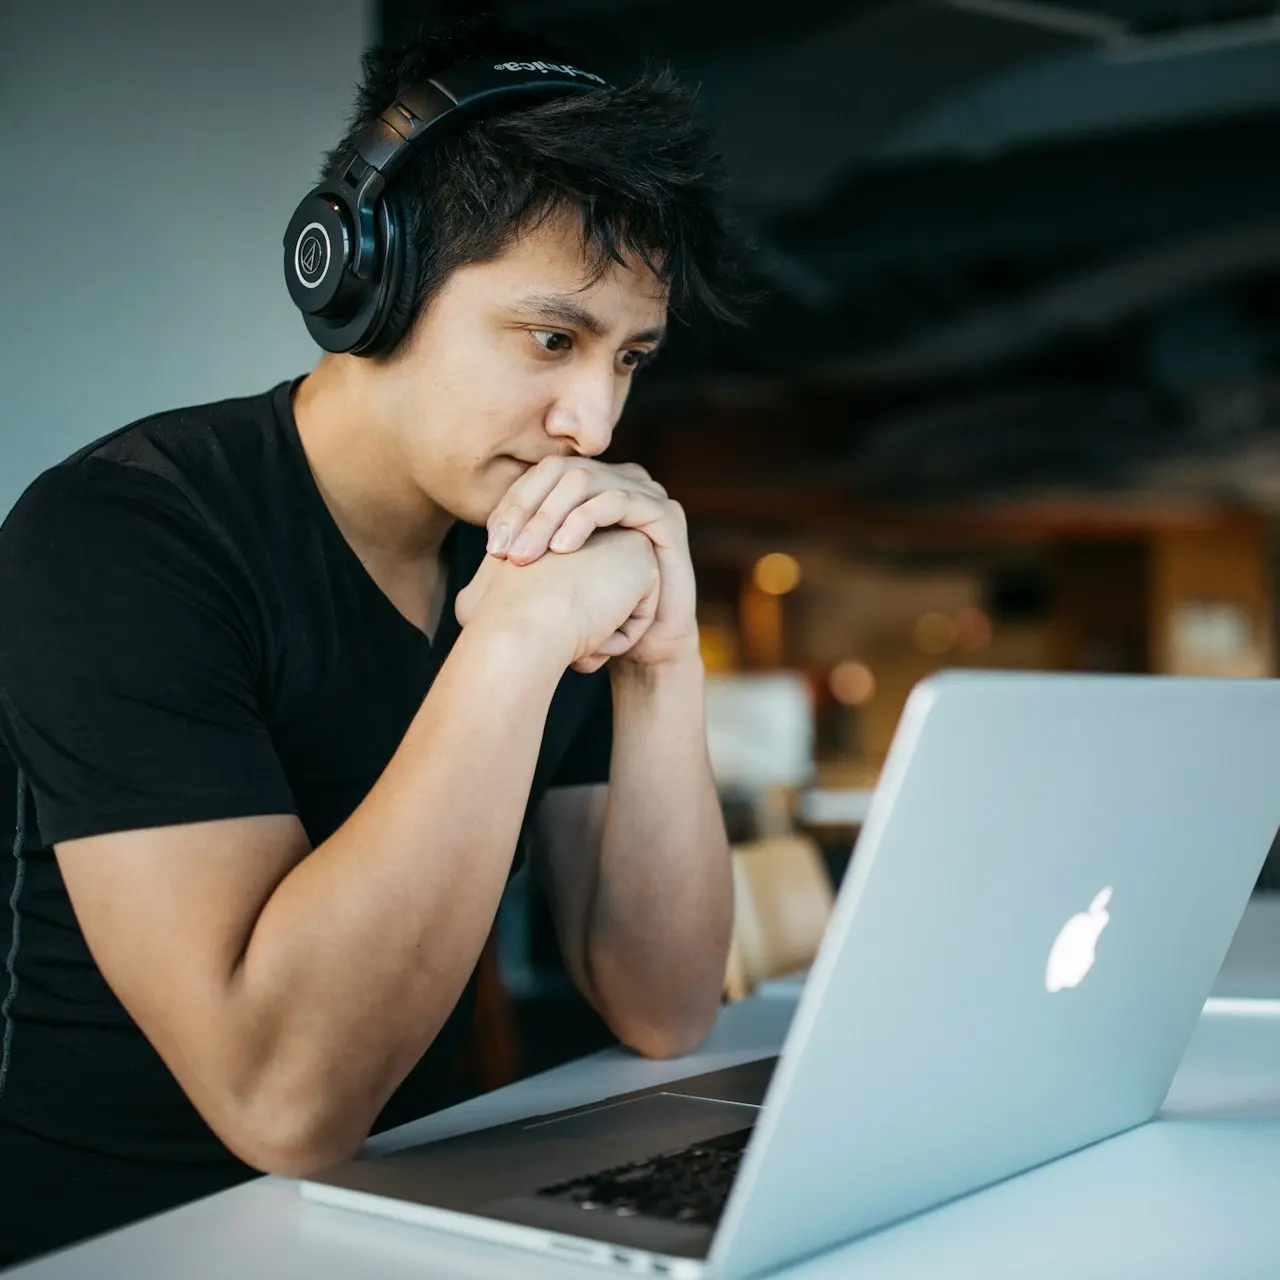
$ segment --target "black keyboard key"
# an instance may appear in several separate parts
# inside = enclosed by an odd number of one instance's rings
[[[634,1216],[638,1214],[712,1226],[719,1220],[751,1132],[750,1128],[644,1160],[632,1162],[541,1188],[536,1194],[578,1205],[583,1210],[612,1212],[620,1216]]]

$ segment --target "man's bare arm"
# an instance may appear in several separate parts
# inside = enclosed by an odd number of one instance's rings
[[[589,657],[655,592],[657,569],[650,543],[639,534],[609,531],[575,553],[524,570],[488,561],[457,600],[463,632],[382,776],[346,822],[312,852],[297,818],[274,816],[107,835],[60,844],[56,853],[86,939],[105,977],[211,1126],[233,1151],[258,1168],[286,1173],[306,1172],[355,1154],[384,1103],[431,1042],[456,1002],[492,924],[516,844],[552,694],[566,666]]]
[[[118,833],[65,842],[56,853],[88,945],[108,981],[210,1125],[233,1151],[257,1168],[294,1175],[354,1155],[384,1103],[431,1042],[456,1003],[491,927],[518,835],[550,699],[564,664],[564,655],[538,654],[529,634],[480,626],[464,631],[382,777],[344,825],[313,851],[296,816],[276,815]]]
[[[702,666],[692,662],[639,671],[614,668],[615,732],[609,785],[549,792],[539,813],[539,858],[565,962],[581,991],[625,1044],[650,1056],[669,1056],[693,1049],[711,1027],[719,1008],[732,922],[732,885],[726,836],[706,750]]]

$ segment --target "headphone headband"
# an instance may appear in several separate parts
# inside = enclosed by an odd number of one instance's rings
[[[370,354],[395,342],[399,332],[384,332],[386,318],[403,292],[407,229],[400,227],[393,203],[384,198],[385,187],[424,139],[483,113],[609,87],[599,75],[568,65],[535,60],[463,64],[408,88],[359,136],[349,157],[299,204],[285,234],[285,272],[289,291],[317,342],[327,350]]]
[[[565,65],[529,62],[510,62],[466,65],[414,85],[401,95],[357,141],[356,152],[388,181],[401,166],[417,139],[446,115],[465,114],[472,116],[488,107],[491,101],[498,100],[502,109],[521,100],[531,102],[608,86],[600,77]],[[539,70],[542,78],[532,80],[524,72]]]

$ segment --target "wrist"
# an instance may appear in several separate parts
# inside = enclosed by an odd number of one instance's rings
[[[568,667],[576,655],[571,626],[553,600],[525,601],[504,601],[491,594],[482,602],[465,630],[478,632],[487,642],[495,645],[518,648],[525,660],[554,669],[558,678]]]
[[[705,682],[705,670],[700,651],[695,644],[688,651],[656,663],[639,663],[624,657],[611,659],[608,667],[615,696],[626,698],[645,698],[671,691],[682,694],[696,693],[701,701]]]

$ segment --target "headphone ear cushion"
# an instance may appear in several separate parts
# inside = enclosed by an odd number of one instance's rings
[[[385,305],[385,317],[373,342],[364,354],[387,354],[397,345],[409,327],[414,315],[420,262],[419,246],[399,192],[392,188],[384,193],[388,218],[393,222],[400,266],[387,285],[388,291]]]

